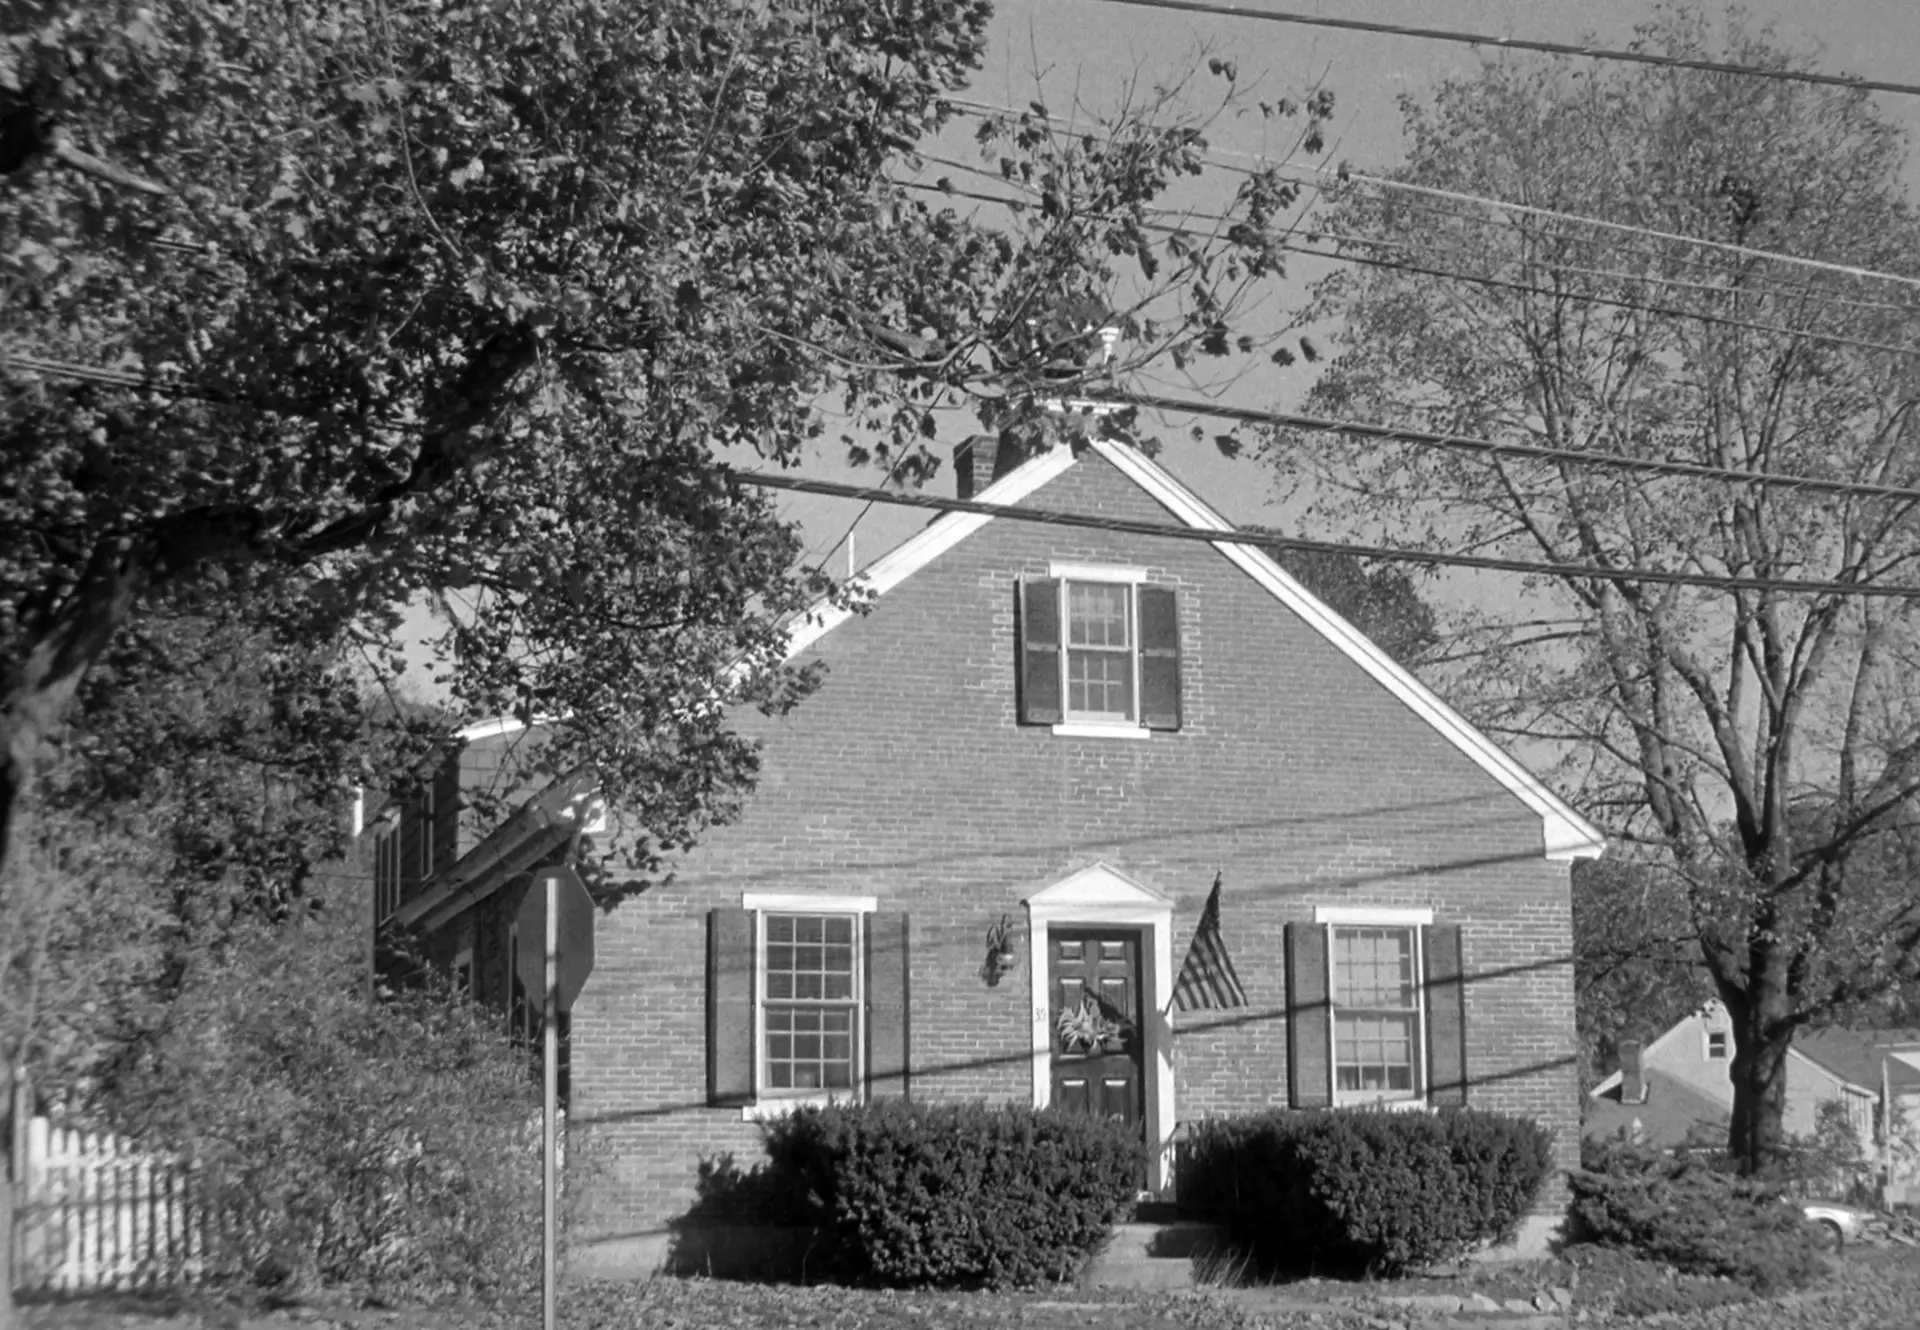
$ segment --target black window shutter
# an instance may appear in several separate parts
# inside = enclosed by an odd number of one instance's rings
[[[1436,1105],[1465,1105],[1468,1085],[1465,1049],[1465,987],[1460,926],[1456,925],[1434,925],[1424,928],[1425,984],[1429,1101]]]
[[[713,908],[708,915],[707,1018],[708,1100],[712,1106],[746,1106],[754,1101],[755,1039],[754,977],[754,913],[743,908]]]
[[[1294,1108],[1314,1108],[1332,1105],[1331,1019],[1326,929],[1319,924],[1291,923],[1285,929],[1290,1101]]]
[[[868,1097],[910,1095],[910,1019],[909,916],[901,912],[881,912],[868,916],[866,943],[866,1076]]]
[[[1179,730],[1181,721],[1180,638],[1175,590],[1167,587],[1143,585],[1138,590],[1141,696],[1141,722],[1145,728],[1156,730]]]
[[[1024,579],[1021,584],[1019,707],[1021,724],[1054,724],[1062,721],[1060,585],[1056,579]]]

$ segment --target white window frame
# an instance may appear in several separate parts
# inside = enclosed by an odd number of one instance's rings
[[[1327,965],[1329,1078],[1333,1104],[1338,1107],[1368,1105],[1389,1109],[1419,1109],[1427,1107],[1431,1078],[1427,1040],[1427,1019],[1425,995],[1426,968],[1424,928],[1433,924],[1433,910],[1385,907],[1320,907],[1315,910],[1315,923],[1323,929]],[[1410,1092],[1342,1091],[1339,1086],[1338,1028],[1341,1005],[1336,930],[1344,928],[1403,929],[1410,933],[1414,972],[1413,1034],[1414,1076]]]
[[[1710,1028],[1703,1031],[1703,1055],[1705,1060],[1713,1062],[1729,1061],[1731,1056],[1731,1030]],[[1715,1052],[1715,1039],[1720,1040],[1720,1052]]]
[[[744,893],[741,905],[753,914],[754,978],[753,982],[754,1040],[753,1056],[754,1084],[753,1101],[742,1109],[742,1120],[757,1121],[780,1117],[801,1106],[860,1101],[864,1096],[867,989],[866,954],[869,917],[877,911],[876,896],[831,896],[806,893]],[[851,916],[853,920],[852,1066],[849,1087],[830,1089],[777,1089],[767,1085],[767,916]]]
[[[1049,563],[1049,578],[1057,582],[1060,645],[1059,656],[1061,721],[1052,727],[1053,734],[1064,737],[1083,737],[1148,739],[1152,733],[1141,724],[1141,645],[1139,639],[1139,587],[1150,579],[1144,567],[1056,561]],[[1075,583],[1127,587],[1128,651],[1131,672],[1130,693],[1131,715],[1125,719],[1097,716],[1074,716],[1068,707],[1071,695],[1071,626],[1069,585]]]

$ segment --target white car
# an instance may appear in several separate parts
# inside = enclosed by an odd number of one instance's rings
[[[1835,1252],[1842,1250],[1847,1243],[1857,1240],[1863,1235],[1867,1216],[1866,1212],[1845,1203],[1821,1200],[1802,1201],[1801,1207],[1804,1217],[1817,1228],[1822,1238],[1822,1245]]]

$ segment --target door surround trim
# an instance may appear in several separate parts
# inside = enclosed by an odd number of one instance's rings
[[[1140,929],[1143,943],[1141,1011],[1144,1040],[1142,1069],[1147,1082],[1143,1094],[1148,1156],[1148,1189],[1163,1195],[1171,1178],[1173,1132],[1177,1121],[1169,1008],[1173,983],[1171,953],[1172,899],[1098,862],[1027,896],[1029,959],[1028,967],[1031,1022],[1032,1103],[1045,1108],[1051,1096],[1051,1017],[1048,984],[1048,928],[1054,924],[1094,927],[1118,926]]]

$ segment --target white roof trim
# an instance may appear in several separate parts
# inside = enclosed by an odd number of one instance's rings
[[[854,588],[876,597],[883,595],[993,520],[989,515],[949,511],[881,558],[854,579]],[[1069,469],[1074,459],[1069,447],[1058,446],[1025,463],[975,496],[975,501],[990,504],[1015,504]],[[789,637],[788,658],[807,649],[834,628],[854,616],[855,611],[823,605],[809,611],[795,626]]]
[[[1495,743],[1482,734],[1403,667],[1313,595],[1261,550],[1231,541],[1219,541],[1213,546],[1295,613],[1542,818],[1545,856],[1559,861],[1598,856],[1606,846],[1602,834]],[[1232,524],[1156,465],[1126,444],[1096,439],[1091,446],[1187,525],[1196,529],[1233,531]]]

